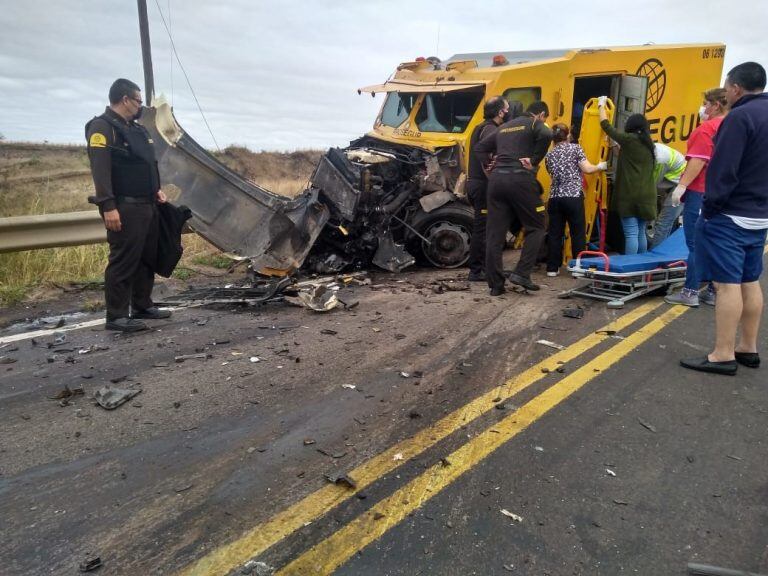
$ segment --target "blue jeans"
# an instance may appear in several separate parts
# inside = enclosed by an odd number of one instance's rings
[[[689,255],[687,261],[687,266],[685,284],[685,288],[698,291],[701,283],[698,271],[696,266],[695,247],[695,232],[696,222],[699,217],[704,194],[688,190],[685,194],[683,205],[683,226],[686,243],[689,250]]]
[[[651,248],[655,248],[669,236],[672,230],[673,225],[682,213],[684,208],[684,203],[674,208],[671,204],[671,194],[668,194],[661,211],[654,225],[654,230],[653,237],[650,242]]]
[[[623,231],[625,238],[625,247],[624,254],[635,254],[647,252],[646,222],[636,217],[622,217],[621,220]]]

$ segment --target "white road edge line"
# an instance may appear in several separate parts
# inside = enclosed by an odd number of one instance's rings
[[[107,321],[103,318],[99,319],[83,322],[67,326],[67,324],[58,328],[47,329],[21,333],[4,337],[0,337],[0,345],[35,338],[51,335],[55,332],[63,332],[102,325]]]
[[[106,319],[102,317],[101,319],[92,320],[70,325],[65,325],[60,327],[29,332],[25,332],[18,334],[0,337],[0,345],[51,335],[55,332],[63,332],[98,326],[102,325],[106,323]],[[168,310],[172,312],[180,309],[182,307],[163,307],[162,309]]]

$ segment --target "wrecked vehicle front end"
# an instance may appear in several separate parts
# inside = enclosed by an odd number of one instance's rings
[[[431,152],[414,147],[386,142],[369,135],[354,141],[347,149],[332,149],[322,158],[311,179],[312,187],[318,189],[321,200],[330,208],[330,219],[307,259],[306,266],[316,272],[336,272],[344,269],[366,267],[371,263],[386,270],[398,272],[418,261],[423,264],[443,268],[453,268],[465,264],[468,258],[472,221],[472,210],[457,193],[461,185],[461,147],[454,146]]]
[[[254,271],[267,276],[286,276],[300,267],[330,217],[329,209],[319,200],[317,189],[310,189],[294,199],[275,194],[239,176],[216,159],[185,132],[175,120],[170,105],[157,98],[151,108],[147,108],[140,122],[149,131],[154,143],[163,186],[176,204],[188,206],[193,213],[189,225],[197,233],[219,249],[233,256],[249,259]]]
[[[158,99],[140,121],[154,137],[163,186],[176,188],[175,202],[189,207],[193,214],[190,227],[218,248],[237,257],[250,259],[254,272],[269,276],[287,276],[300,268],[317,273],[333,273],[375,266],[396,273],[416,263],[441,268],[456,268],[468,261],[474,211],[464,199],[464,141],[470,121],[475,118],[485,91],[481,85],[447,87],[423,86],[404,93],[390,88],[373,130],[343,149],[331,148],[320,160],[310,180],[310,187],[296,198],[281,197],[239,176],[215,159],[180,128],[168,104]]]

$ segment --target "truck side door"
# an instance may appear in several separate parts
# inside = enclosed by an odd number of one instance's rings
[[[616,103],[616,127],[622,131],[629,116],[636,113],[644,114],[646,102],[648,86],[648,78],[643,76],[635,76],[625,75],[620,78],[619,87],[619,92]]]

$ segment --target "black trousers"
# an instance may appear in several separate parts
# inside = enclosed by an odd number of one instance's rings
[[[156,260],[159,231],[158,222],[158,212],[154,203],[137,204],[119,203],[118,208],[122,228],[120,232],[106,231],[110,250],[107,266],[105,272],[105,295],[107,320],[129,316],[129,305],[134,310],[143,310],[154,306],[151,297],[154,281],[154,268]]]
[[[467,196],[474,210],[473,230],[470,245],[468,265],[471,274],[479,274],[483,272],[485,268],[486,234],[487,214],[487,181],[481,180],[471,179],[467,181]]]
[[[568,225],[571,239],[572,256],[575,258],[577,254],[585,249],[585,221],[584,200],[581,196],[577,198],[559,197],[561,198],[550,198],[548,204],[549,221],[547,271],[557,271],[562,263],[562,251],[566,224]]]
[[[541,188],[534,176],[527,172],[514,172],[496,168],[490,175],[488,190],[488,212],[486,244],[486,272],[490,288],[503,288],[505,281],[503,266],[503,253],[507,232],[510,228],[510,223],[519,223],[525,233],[521,256],[514,271],[527,279],[530,275],[545,237],[545,207],[541,198]]]

